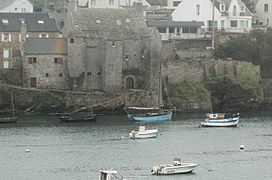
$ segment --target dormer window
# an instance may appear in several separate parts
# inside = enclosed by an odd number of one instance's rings
[[[245,6],[244,5],[240,5],[240,8],[241,12],[245,12]]]
[[[9,23],[8,19],[2,19],[2,23],[5,25],[9,24]]]
[[[96,19],[96,23],[99,24],[101,23],[100,19]]]
[[[42,20],[38,20],[38,22],[37,20],[38,24],[44,24],[44,21]]]
[[[221,12],[225,12],[225,4],[220,4],[220,10]]]

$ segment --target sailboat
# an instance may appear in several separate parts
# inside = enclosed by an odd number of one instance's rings
[[[158,90],[158,103],[157,101],[158,106],[150,107],[139,107],[137,106],[124,108],[127,113],[128,118],[133,121],[144,122],[156,122],[172,120],[172,116],[173,112],[172,110],[165,110],[161,109],[161,64],[159,65]]]
[[[12,117],[1,117],[0,119],[0,123],[13,123],[17,122],[17,118],[18,119],[15,115],[15,110],[14,106],[13,93],[11,93],[11,99],[12,113]]]

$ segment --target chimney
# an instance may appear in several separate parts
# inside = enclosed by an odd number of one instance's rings
[[[21,32],[20,47],[22,58],[24,53],[23,45],[26,39],[27,31],[27,26],[25,22],[25,19],[20,19],[21,23]]]

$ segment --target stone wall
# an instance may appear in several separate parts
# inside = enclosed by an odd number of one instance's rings
[[[62,55],[28,55],[24,57],[24,77],[25,81],[24,83],[24,87],[31,87],[31,78],[36,78],[36,88],[47,89],[68,89],[68,81],[67,64],[67,60],[66,56]],[[33,63],[29,64],[28,59],[30,57],[36,57],[36,63]],[[61,58],[63,59],[63,63],[56,63],[54,62],[54,58]]]
[[[8,69],[0,69],[0,81],[1,83],[5,83],[14,85],[21,86],[22,84],[22,80],[23,82],[22,77],[23,77],[22,74],[22,68],[12,68]]]

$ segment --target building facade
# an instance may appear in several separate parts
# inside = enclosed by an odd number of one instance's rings
[[[258,22],[263,25],[272,26],[272,1],[270,0],[258,0],[257,4],[256,5],[256,13]]]
[[[150,4],[145,0],[78,0],[78,5],[83,7],[94,8],[120,8],[124,7],[133,6],[133,3],[142,3],[143,6],[147,6],[150,7]]]
[[[161,44],[160,35],[156,28],[151,28],[147,27],[145,20],[142,14],[132,9],[100,9],[78,8],[77,11],[71,11],[68,15],[65,28],[68,39],[67,48],[68,46],[68,70],[72,83],[72,90],[85,91],[97,90],[112,91],[119,91],[123,89],[137,89],[143,88],[143,84],[150,79],[150,74],[152,63],[157,63],[160,59],[160,46]]]
[[[3,13],[3,12],[8,13],[32,13],[33,11],[33,6],[29,0],[1,0],[0,5],[0,12]]]
[[[214,23],[215,29],[227,32],[240,33],[248,33],[252,28],[252,14],[241,0],[214,0],[214,6],[212,0],[183,0],[175,10],[172,14],[173,21],[204,21],[203,31],[212,31],[213,23],[213,16],[214,18]],[[214,9],[214,17],[213,14],[213,7]]]
[[[65,38],[29,38],[25,40],[23,47],[24,51],[23,58],[23,86],[26,87],[36,88],[43,89],[68,89],[69,79],[67,68],[67,47],[66,49],[67,39]]]
[[[61,35],[54,19],[49,18],[48,14],[40,13],[0,13],[0,69],[5,68],[11,68],[15,66],[20,64],[21,51],[21,40],[25,38],[56,38],[61,37]]]

